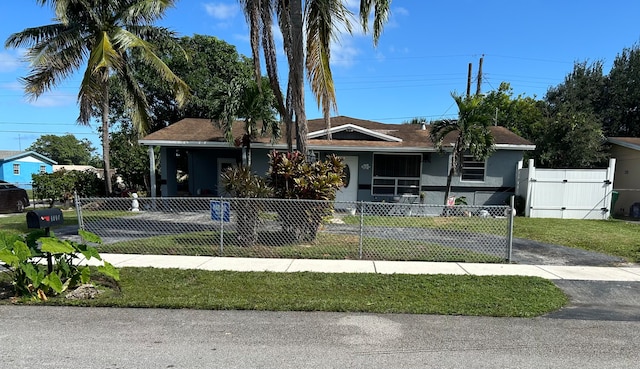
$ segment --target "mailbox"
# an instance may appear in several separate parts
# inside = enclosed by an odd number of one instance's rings
[[[27,227],[31,229],[45,229],[54,226],[63,224],[63,215],[61,209],[52,208],[50,209],[35,210],[27,212],[26,217],[27,223]]]

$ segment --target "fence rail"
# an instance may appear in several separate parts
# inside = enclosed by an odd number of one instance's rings
[[[244,257],[343,259],[446,261],[477,262],[502,262],[510,260],[510,230],[513,214],[506,206],[452,206],[394,203],[311,201],[301,200],[224,198],[137,198],[138,211],[132,211],[132,198],[82,198],[75,200],[80,228],[97,234],[103,239],[100,252],[223,256]]]

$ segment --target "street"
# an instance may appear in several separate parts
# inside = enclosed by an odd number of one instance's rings
[[[16,306],[0,306],[1,337],[0,360],[3,368],[233,368],[536,368],[636,368],[640,357],[640,323],[635,321],[612,321],[542,318],[531,319],[417,315],[382,315],[347,313],[171,310]]]

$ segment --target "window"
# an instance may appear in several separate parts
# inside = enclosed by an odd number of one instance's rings
[[[472,155],[464,155],[463,158],[462,165],[461,180],[466,181],[484,181],[485,171],[485,160],[480,161],[476,160]]]
[[[419,154],[401,155],[385,154],[374,154],[373,173],[373,180],[372,193],[376,195],[396,195],[409,194],[418,195],[420,190],[421,160],[422,156]]]
[[[41,165],[39,169],[39,173],[42,174],[46,173],[46,166],[42,165]]]
[[[13,164],[13,174],[16,175],[20,175],[20,164]]]

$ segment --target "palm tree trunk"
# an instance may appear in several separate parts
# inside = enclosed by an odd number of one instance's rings
[[[303,32],[302,0],[292,0],[290,4],[290,14],[291,24],[292,42],[290,66],[290,74],[292,75],[293,89],[293,109],[295,113],[296,135],[296,149],[307,156],[307,136],[308,132],[304,98],[304,55]]]
[[[454,174],[454,167],[452,166],[449,172],[447,179],[446,190],[445,189],[444,203],[445,207],[447,205],[447,201],[451,192],[451,188],[452,178]]]
[[[109,86],[108,82],[104,82],[103,88],[102,113],[102,142],[103,154],[104,172],[106,195],[109,196],[112,192],[112,183],[110,173],[110,152],[109,129]]]

